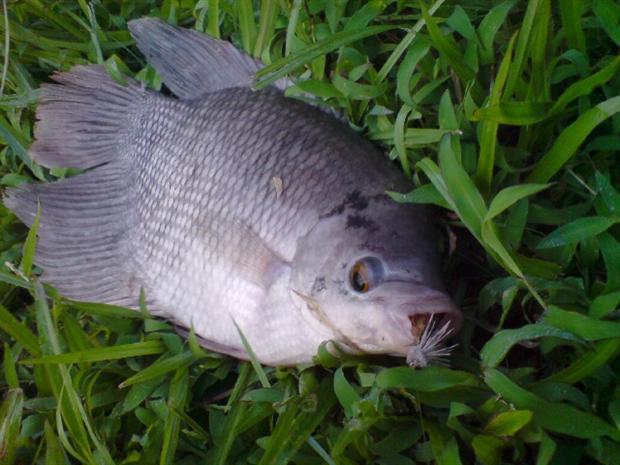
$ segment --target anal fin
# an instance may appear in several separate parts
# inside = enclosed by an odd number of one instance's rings
[[[31,184],[7,190],[4,203],[25,223],[31,227],[40,204],[41,212],[35,263],[44,269],[42,280],[55,286],[63,296],[77,300],[109,303],[137,307],[141,284],[134,272],[131,261],[131,222],[133,217],[130,210],[131,184],[125,164],[121,160],[113,163],[106,164],[74,177],[47,184]]]

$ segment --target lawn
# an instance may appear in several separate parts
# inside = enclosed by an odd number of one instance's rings
[[[273,369],[204,351],[193,336],[181,337],[171,325],[141,312],[100,304],[70,302],[36,279],[39,269],[33,264],[36,236],[0,205],[0,464],[295,464],[468,465],[534,464],[539,465],[620,464],[620,188],[620,72],[620,4],[614,0],[424,0],[416,1],[278,0],[56,1],[10,0],[0,19],[0,35],[4,40],[0,95],[0,187],[64,177],[75,171],[40,168],[28,158],[39,84],[76,64],[103,63],[113,76],[132,75],[158,90],[162,82],[135,47],[127,29],[128,20],[151,15],[228,40],[268,64],[257,74],[257,89],[287,74],[297,81],[286,93],[333,108],[364,136],[386,151],[385,163],[396,163],[411,180],[410,192],[389,192],[396,202],[434,203],[440,228],[446,280],[466,319],[448,367],[436,366],[414,370],[398,358],[334,356],[322,346],[314,365]]]

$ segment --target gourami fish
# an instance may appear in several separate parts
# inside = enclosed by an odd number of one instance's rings
[[[241,358],[248,358],[240,333],[244,335],[260,362],[271,365],[286,365],[311,361],[321,343],[331,340],[350,353],[381,353],[407,357],[409,364],[421,366],[449,352],[441,343],[460,326],[461,314],[446,294],[440,276],[434,232],[428,210],[424,206],[397,204],[385,194],[386,190],[407,191],[410,182],[377,149],[327,112],[283,95],[284,81],[258,91],[251,89],[253,75],[262,65],[225,42],[147,17],[128,24],[137,45],[177,98],[158,93],[127,77],[125,85],[118,84],[99,66],[79,66],[54,76],[55,84],[44,84],[37,112],[36,141],[28,151],[33,160],[46,167],[73,167],[85,170],[81,175],[46,184],[30,184],[6,191],[4,202],[23,222],[31,226],[40,204],[40,229],[35,261],[44,271],[42,278],[70,299],[108,303],[137,308],[142,288],[152,313],[194,330],[206,348]]]

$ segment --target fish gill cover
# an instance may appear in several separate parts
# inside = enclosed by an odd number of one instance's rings
[[[412,370],[402,359],[339,354],[331,342],[322,346],[314,363],[285,368],[261,367],[244,337],[249,363],[204,350],[191,328],[184,338],[171,324],[153,316],[151,290],[136,297],[138,311],[110,305],[74,302],[39,281],[35,249],[46,241],[44,208],[33,207],[30,232],[1,205],[0,338],[3,343],[0,388],[4,394],[0,415],[0,463],[246,463],[511,464],[620,463],[619,398],[617,374],[620,333],[616,310],[620,301],[617,150],[620,146],[619,7],[613,0],[408,2],[308,1],[56,2],[48,5],[32,0],[10,3],[0,26],[6,37],[0,99],[1,182],[4,187],[73,177],[77,171],[62,167],[42,168],[29,157],[39,84],[51,81],[51,74],[79,65],[100,64],[119,86],[133,76],[150,89],[179,96],[192,89],[190,81],[163,89],[161,78],[136,49],[126,24],[132,19],[151,17],[223,38],[268,65],[259,71],[253,87],[261,89],[290,75],[295,85],[285,92],[335,112],[355,130],[386,153],[385,166],[391,163],[411,179],[404,189],[389,193],[395,202],[435,205],[448,291],[466,317],[448,365]],[[366,224],[359,197],[352,195],[341,208],[351,210],[350,226]],[[273,176],[273,199],[286,194],[287,178]],[[98,262],[116,280],[126,262]],[[120,194],[127,185],[110,186]],[[82,195],[96,195],[100,185]],[[83,252],[96,259],[95,248]]]

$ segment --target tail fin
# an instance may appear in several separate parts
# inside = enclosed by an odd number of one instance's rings
[[[30,157],[45,167],[64,167],[89,168],[116,159],[119,154],[118,146],[125,138],[138,117],[139,103],[147,98],[147,93],[138,82],[127,78],[128,85],[122,86],[113,81],[102,66],[77,66],[68,72],[56,74],[53,79],[60,84],[44,84],[37,109],[38,122],[35,128],[36,141],[29,150]]]
[[[75,177],[47,184],[31,184],[7,190],[3,203],[30,227],[34,220],[39,203],[41,207],[39,234],[35,262],[45,270],[42,279],[58,288],[62,295],[73,299],[112,303],[129,306],[137,305],[140,285],[132,270],[130,244],[133,217],[131,189],[132,185],[131,163],[127,156],[127,136],[139,115],[140,105],[147,95],[134,80],[124,87],[117,84],[98,66],[78,66],[69,72],[57,75],[54,79],[61,84],[45,85],[38,108],[39,121],[35,133],[37,139],[30,150],[31,157],[41,164],[50,167],[62,166],[92,169]]]

